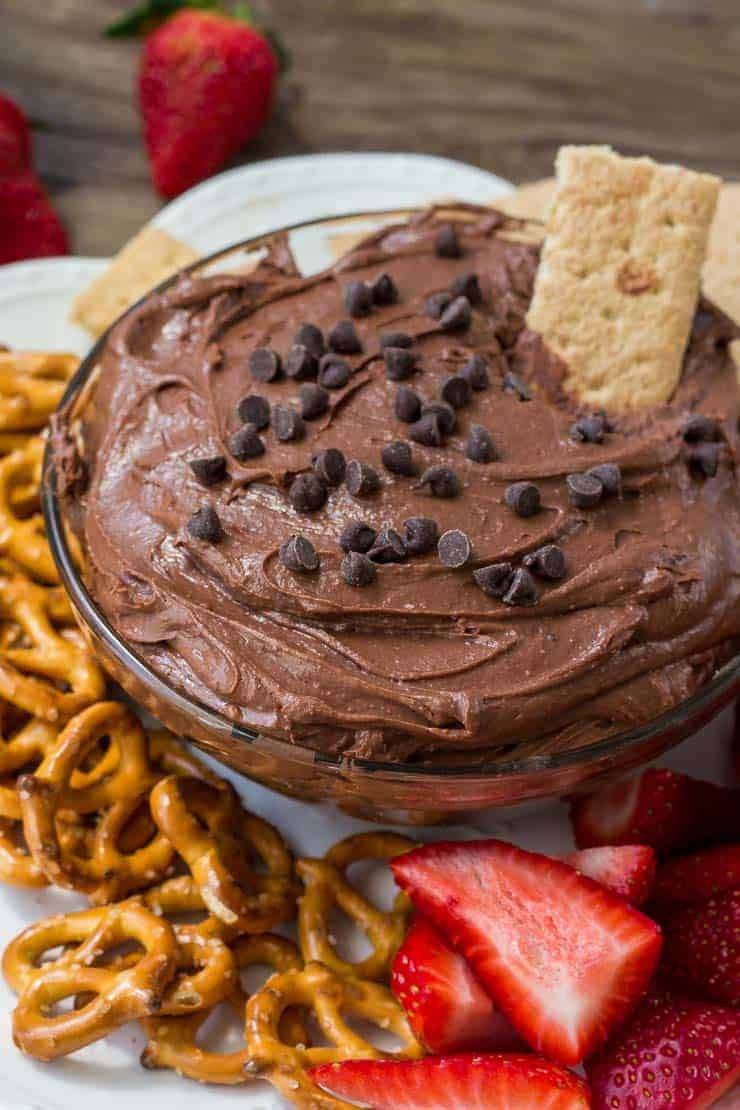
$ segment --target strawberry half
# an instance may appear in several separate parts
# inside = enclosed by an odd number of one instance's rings
[[[656,859],[653,849],[645,845],[627,845],[590,848],[571,853],[565,861],[582,874],[607,887],[637,907],[646,901],[653,887],[656,870]]]
[[[0,92],[0,176],[16,175],[30,168],[31,162],[31,136],[27,119],[21,108],[10,98]]]
[[[652,768],[634,778],[614,783],[593,794],[576,800],[571,807],[571,819],[578,848],[637,843],[651,845],[659,855],[667,855],[715,840],[736,839],[740,836],[740,797],[737,792],[669,770]]]
[[[575,1075],[547,1061],[524,1055],[460,1055],[447,1057],[429,1057],[420,1061],[353,1060],[335,1064],[320,1065],[309,1070],[309,1075],[317,1085],[334,1095],[374,1110],[487,1110],[588,1110],[590,1103],[588,1086]]]
[[[66,254],[68,250],[68,240],[64,228],[55,212],[51,207],[40,183],[31,171],[10,177],[0,178],[0,265],[24,259],[47,257]]]
[[[431,923],[421,916],[416,916],[392,964],[391,989],[407,1014],[414,1033],[429,1051],[437,1054],[478,1051],[506,1051],[521,1048],[521,1042],[504,1017],[498,1012],[462,957],[451,948]]]
[[[658,869],[653,894],[655,901],[661,903],[687,904],[705,900],[736,886],[740,887],[740,843],[719,846],[665,862]]]
[[[699,997],[727,1005],[740,1007],[740,886],[706,901],[678,909],[671,907],[672,912],[666,913],[664,928],[665,941],[662,969],[670,978]]]
[[[637,1110],[664,1107],[674,1110],[701,1110],[712,1105],[740,1079],[740,1014],[730,1009],[688,1000],[664,990],[657,991],[644,1001],[627,1027],[602,1052],[587,1063],[586,1069],[592,1088],[593,1110]]]
[[[575,1064],[600,1046],[638,1003],[657,965],[661,947],[660,928],[620,898],[562,862],[495,840],[429,844],[390,861],[397,882],[459,951],[506,1018],[531,1047],[561,1064]]]

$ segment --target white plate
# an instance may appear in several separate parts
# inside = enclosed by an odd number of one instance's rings
[[[154,222],[205,253],[283,225],[339,213],[388,208],[454,198],[489,203],[512,188],[507,182],[474,168],[443,159],[409,155],[360,154],[311,156],[283,159],[230,171],[190,191],[160,212]],[[204,1104],[253,1110],[281,1110],[286,1104],[262,1082],[235,1088],[202,1087],[167,1072],[147,1072],[137,1065],[144,1040],[135,1024],[70,1058],[48,1065],[36,1064],[17,1053],[10,1040],[11,992],[0,982],[0,1051],[4,1073],[0,1089],[0,1107],[21,1110],[98,1110],[102,1100],[108,1110],[202,1110]],[[106,266],[106,260],[68,258],[20,263],[0,268],[0,340],[13,346],[86,351],[90,338],[66,320],[72,297]],[[278,824],[298,854],[321,854],[336,839],[367,826],[330,808],[291,801],[229,773],[249,808]],[[466,837],[482,833],[498,835],[532,849],[551,853],[566,852],[572,845],[564,808],[554,805],[510,820],[500,813],[480,816],[474,826],[429,831],[425,838]],[[670,754],[665,764],[720,782],[729,780],[728,740],[733,716],[727,712],[707,730]],[[31,920],[84,905],[84,900],[64,893],[0,887],[0,949]],[[314,261],[321,244],[311,241],[307,246]]]

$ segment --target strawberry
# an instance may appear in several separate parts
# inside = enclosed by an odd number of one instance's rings
[[[31,137],[27,119],[21,108],[10,98],[0,92],[0,177],[18,174],[31,167]]]
[[[669,770],[652,768],[631,779],[618,781],[593,794],[575,800],[571,808],[571,819],[578,848],[638,843],[651,845],[659,855],[667,855],[718,839],[736,839],[740,832],[740,796],[737,792]]]
[[[592,1088],[594,1110],[638,1110],[665,1107],[675,1110],[701,1110],[712,1105],[740,1079],[740,1014],[730,1009],[685,999],[667,990],[656,990],[642,1004],[627,1027],[597,1056],[587,1062],[586,1069]]]
[[[740,886],[705,901],[676,909],[665,917],[664,927],[665,941],[662,969],[671,979],[701,998],[740,1008]]]
[[[42,187],[35,175],[28,170],[21,174],[0,178],[0,265],[22,259],[47,257],[65,254],[69,250],[66,233],[58,217],[50,205]]]
[[[566,864],[495,840],[429,844],[390,861],[397,882],[470,964],[472,970],[512,1026],[533,1049],[562,1064],[574,1064],[601,1045],[636,1005],[652,976],[661,951],[660,928],[620,898]]]
[[[609,888],[635,906],[641,905],[648,898],[654,883],[656,868],[655,852],[647,845],[625,845],[588,848],[572,853],[566,857],[566,862],[584,875]]]
[[[392,966],[391,989],[406,1012],[415,1034],[431,1053],[506,1051],[521,1047],[521,1042],[504,1018],[496,1010],[491,1000],[473,975],[464,959],[451,948],[431,923],[419,915],[412,923]]]
[[[309,1069],[309,1075],[317,1085],[334,1095],[373,1110],[495,1110],[588,1110],[590,1103],[587,1085],[576,1075],[542,1059],[523,1055],[458,1055],[445,1057],[429,1057],[419,1061],[371,1060],[351,1060],[341,1063],[320,1065]]]
[[[665,861],[658,870],[653,895],[658,903],[690,903],[704,900],[740,884],[740,843],[716,846],[694,854]]]

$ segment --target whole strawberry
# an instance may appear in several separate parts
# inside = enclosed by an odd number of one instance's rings
[[[27,119],[21,108],[11,99],[0,92],[0,176],[15,175],[29,169],[31,164],[31,136]]]

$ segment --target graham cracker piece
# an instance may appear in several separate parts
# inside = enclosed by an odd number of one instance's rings
[[[708,250],[703,275],[703,287],[708,297],[736,321],[740,323],[740,182],[722,186],[714,221],[710,233]]]
[[[74,301],[70,315],[71,320],[80,324],[96,337],[108,327],[132,304],[152,288],[182,268],[198,259],[198,253],[163,230],[148,225],[124,246],[107,269],[88,286]]]
[[[495,201],[495,206],[508,214],[519,218],[545,221],[554,196],[556,185],[556,178],[548,178],[519,185],[513,193]]]
[[[564,385],[586,404],[624,410],[668,402],[680,378],[683,355],[695,309],[708,237],[720,187],[720,179],[676,166],[659,165],[647,158],[622,158],[607,147],[563,147],[556,161],[558,188],[548,216],[547,233],[527,322],[569,366]]]

